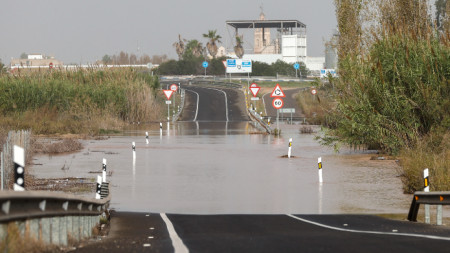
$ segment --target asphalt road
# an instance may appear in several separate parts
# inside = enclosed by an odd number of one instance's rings
[[[450,228],[415,223],[404,221],[394,221],[375,216],[363,215],[190,215],[131,213],[113,213],[111,221],[111,229],[110,236],[99,242],[95,242],[78,249],[77,252],[217,252],[365,252],[448,252],[450,245]]]
[[[185,105],[178,121],[207,121],[211,122],[218,121],[232,122],[241,121],[249,121],[249,118],[245,110],[244,94],[239,90],[207,86],[183,85],[182,88],[186,90]]]

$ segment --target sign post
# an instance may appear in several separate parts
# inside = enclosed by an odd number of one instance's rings
[[[296,71],[296,79],[298,77],[297,72],[298,71],[300,67],[299,63],[296,63],[293,65]]]
[[[277,110],[277,128],[279,131],[279,109],[281,109],[283,107],[284,103],[282,99],[280,98],[275,98],[272,103],[273,107]]]
[[[170,90],[174,91],[173,92],[173,94],[177,94],[176,93],[178,89],[178,86],[176,84],[173,84],[170,86]],[[175,96],[173,96],[173,108],[177,107],[175,106],[176,102],[175,100]]]
[[[169,122],[170,116],[170,106],[171,102],[170,99],[174,91],[172,90],[163,90],[164,93],[167,99],[166,103],[168,106],[168,114],[167,119]]]
[[[205,60],[202,64],[203,68],[204,66],[205,72],[205,79],[206,77],[206,70],[208,66],[208,62],[206,61]]]
[[[277,128],[279,131],[279,109],[281,109],[283,107],[284,103],[282,99],[282,97],[285,97],[285,95],[279,84],[278,83],[272,92],[271,97],[274,98],[275,98],[272,103],[273,107],[277,110]]]

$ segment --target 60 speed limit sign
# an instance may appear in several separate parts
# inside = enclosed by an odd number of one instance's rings
[[[283,107],[284,103],[282,99],[280,98],[275,98],[272,103],[273,107],[276,109],[281,109]]]

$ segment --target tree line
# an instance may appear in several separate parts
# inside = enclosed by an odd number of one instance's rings
[[[120,53],[112,55],[105,54],[102,58],[102,60],[97,62],[98,64],[102,63],[108,65],[141,65],[151,63],[156,64],[160,64],[168,60],[168,59],[167,55],[163,54],[164,55],[153,55],[151,58],[149,55],[145,54],[138,56],[134,54],[133,53],[129,54],[126,52],[121,51]]]

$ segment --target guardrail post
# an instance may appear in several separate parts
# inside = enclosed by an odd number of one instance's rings
[[[42,218],[41,221],[41,238],[40,238],[43,242],[48,244],[52,242],[51,237],[51,219],[53,218]]]
[[[29,236],[34,239],[39,240],[39,234],[40,220],[38,219],[30,219],[32,220],[27,220],[29,228]]]
[[[58,218],[60,219],[59,223],[60,237],[60,245],[67,246],[68,244],[68,221],[66,216],[65,216]]]
[[[442,225],[442,205],[437,205],[437,225]]]
[[[83,238],[86,238],[90,236],[89,222],[88,217],[89,216],[83,216],[82,219],[83,223],[82,221],[83,227]]]
[[[0,241],[4,241],[7,235],[7,225],[5,224],[0,224]]]
[[[80,217],[78,216],[73,216],[72,219],[73,219],[72,230],[72,235],[75,240],[79,241],[80,239],[80,221],[79,223]]]
[[[15,223],[19,231],[19,235],[22,237],[26,236],[25,235],[26,230],[25,221],[16,221]]]
[[[51,243],[56,245],[60,244],[60,235],[59,226],[60,220],[59,222],[59,217],[55,217],[51,218]]]

